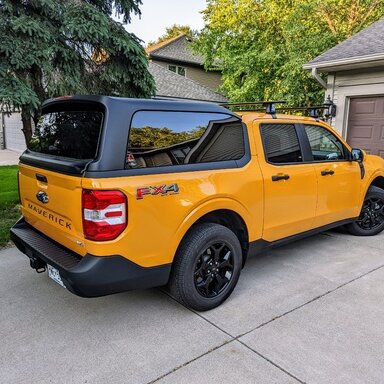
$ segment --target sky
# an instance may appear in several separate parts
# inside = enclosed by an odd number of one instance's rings
[[[203,26],[203,20],[202,15],[198,12],[205,8],[206,0],[142,0],[142,4],[140,8],[142,13],[141,18],[132,14],[132,23],[125,26],[125,28],[144,41],[144,45],[150,41],[156,40],[160,36],[165,33],[165,28],[175,24],[188,25],[193,29],[200,30]]]

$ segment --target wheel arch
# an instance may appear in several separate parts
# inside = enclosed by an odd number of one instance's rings
[[[213,223],[222,225],[226,227],[232,231],[236,235],[239,240],[242,251],[242,255],[243,265],[244,266],[248,254],[249,246],[249,236],[247,227],[244,221],[241,216],[237,213],[231,210],[227,209],[220,209],[208,213],[204,215],[193,224],[189,230],[201,223]]]
[[[374,172],[374,173],[370,175],[369,179],[364,185],[361,192],[360,201],[360,207],[362,207],[366,194],[367,194],[370,187],[373,186],[380,187],[378,188],[384,189],[384,172]]]
[[[231,230],[238,238],[242,249],[243,265],[244,265],[247,257],[252,227],[252,222],[248,212],[246,210],[241,204],[231,199],[224,198],[219,200],[207,202],[190,214],[184,221],[180,227],[177,235],[178,243],[174,246],[175,251],[174,254],[175,256],[182,241],[186,235],[192,228],[201,223],[216,223],[224,226]]]
[[[384,176],[376,176],[378,177],[374,178],[370,184],[370,186],[375,186],[384,190]]]
[[[227,208],[219,208],[211,211],[205,212],[197,217],[195,217],[195,221],[191,222],[187,229],[183,231],[183,235],[179,238],[180,240],[178,245],[176,248],[175,256],[181,243],[187,234],[197,225],[204,223],[208,223],[219,224],[231,230],[236,236],[239,240],[242,252],[243,267],[245,263],[247,258],[249,246],[249,233],[247,225],[243,217],[239,213],[234,210]]]

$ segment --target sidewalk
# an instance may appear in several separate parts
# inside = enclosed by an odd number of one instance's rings
[[[5,149],[3,150],[0,149],[0,166],[9,165],[17,165],[19,161],[19,157],[21,154],[21,153]]]

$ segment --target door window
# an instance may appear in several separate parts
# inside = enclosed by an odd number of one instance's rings
[[[261,127],[261,133],[265,154],[267,161],[274,164],[295,163],[299,163],[303,161],[302,153],[294,124],[263,124]]]
[[[336,136],[326,129],[322,127],[318,126],[310,125],[305,125],[304,127],[308,137],[310,145],[313,158],[314,161],[330,161],[341,160],[346,159],[346,151],[343,144]]]

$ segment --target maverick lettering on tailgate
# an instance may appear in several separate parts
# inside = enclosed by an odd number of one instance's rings
[[[53,222],[59,224],[59,225],[68,229],[71,230],[71,223],[70,223],[63,219],[47,211],[28,202],[28,208],[36,213]]]
[[[170,194],[176,194],[179,192],[179,188],[177,184],[171,184],[171,185],[149,186],[145,187],[137,188],[136,193],[136,198],[138,199],[142,199],[146,195],[159,195],[164,196]]]

